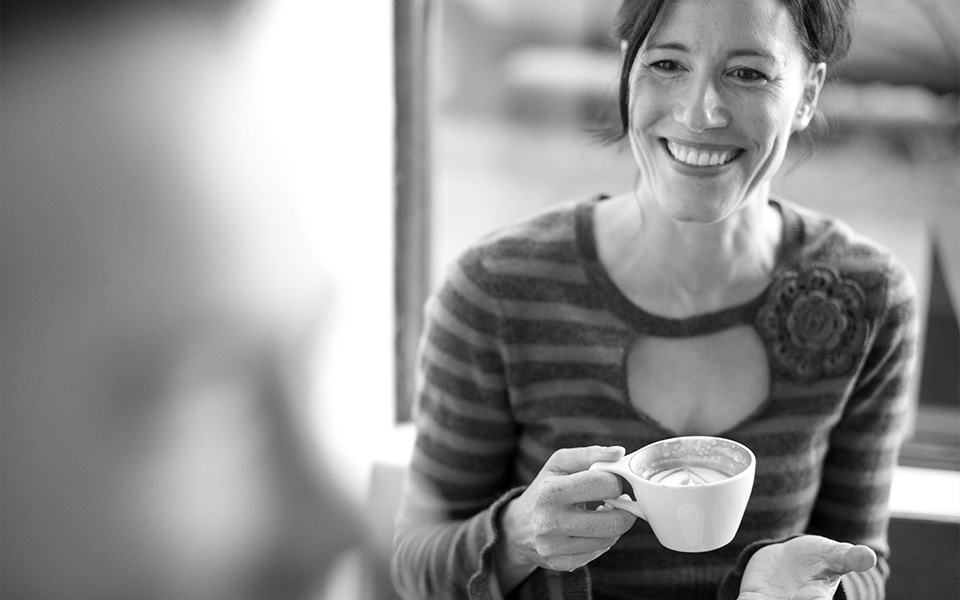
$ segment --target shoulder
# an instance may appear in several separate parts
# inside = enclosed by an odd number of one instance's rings
[[[800,229],[798,246],[790,261],[792,268],[804,271],[819,267],[832,271],[839,277],[858,286],[864,293],[868,304],[880,304],[884,307],[912,300],[914,293],[914,283],[906,268],[886,246],[858,232],[842,220],[781,200],[783,211],[792,213]]]
[[[534,214],[520,221],[500,228],[482,237],[471,245],[464,254],[468,256],[481,256],[485,258],[495,258],[501,256],[529,255],[538,256],[557,248],[575,243],[577,212],[589,205],[592,201],[579,201],[560,204]]]
[[[578,245],[578,212],[589,209],[593,199],[560,204],[487,234],[467,247],[448,268],[447,280],[467,277],[475,285],[494,295],[509,294],[509,290],[504,289],[532,279],[562,279],[575,280],[582,276],[582,270]]]

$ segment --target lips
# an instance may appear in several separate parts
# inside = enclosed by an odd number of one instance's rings
[[[735,160],[744,150],[730,146],[725,147],[688,144],[672,140],[664,140],[667,151],[674,159],[686,165],[694,167],[713,167],[722,166]]]

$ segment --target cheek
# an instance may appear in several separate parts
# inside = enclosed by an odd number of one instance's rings
[[[787,136],[791,132],[794,119],[799,103],[799,90],[794,90],[792,85],[788,85],[783,88],[774,88],[767,91],[761,91],[748,97],[742,98],[741,105],[746,116],[753,118],[747,118],[747,122],[754,121],[758,129],[762,129],[768,132],[771,137],[781,136],[786,132]]]
[[[654,111],[650,99],[645,95],[632,94],[629,106],[629,116],[628,139],[633,157],[641,169],[648,169],[650,165],[653,139],[650,126],[657,120],[652,116]]]
[[[759,147],[771,149],[778,147],[787,143],[792,133],[793,111],[787,104],[781,101],[754,101],[737,102],[732,110],[734,117],[733,122],[737,123],[742,133]]]
[[[674,93],[668,85],[654,78],[640,75],[633,80],[628,107],[629,108],[630,128],[635,132],[640,133],[660,119],[666,114],[670,114],[670,99]]]

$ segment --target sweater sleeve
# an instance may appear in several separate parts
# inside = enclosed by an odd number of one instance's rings
[[[498,516],[500,509],[522,489],[511,487],[517,432],[509,406],[499,335],[500,321],[497,299],[487,291],[492,285],[479,260],[468,255],[454,266],[440,291],[428,302],[425,330],[421,341],[415,415],[417,434],[404,496],[397,522],[392,569],[395,586],[404,598],[496,599],[502,597],[490,553],[498,538]]]
[[[885,583],[889,574],[887,533],[889,518],[888,504],[892,477],[903,435],[902,427],[909,408],[909,390],[915,367],[914,355],[917,338],[917,327],[914,286],[906,272],[895,264],[887,273],[885,302],[877,320],[871,342],[841,419],[830,434],[829,449],[824,464],[821,487],[806,531],[840,541],[867,545],[877,553],[877,566],[867,572],[844,575],[836,597],[852,600],[882,600],[885,596]]]

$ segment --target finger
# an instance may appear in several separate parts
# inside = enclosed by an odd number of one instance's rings
[[[823,574],[830,576],[837,576],[852,572],[860,572],[868,570],[874,567],[877,561],[876,553],[869,547],[862,545],[853,545],[846,543],[837,543],[831,551]]]
[[[612,546],[619,539],[615,537],[606,537],[602,538],[566,536],[554,536],[539,540],[534,547],[537,554],[545,559],[562,556],[587,554],[602,551]]]
[[[595,502],[617,497],[622,493],[620,479],[612,473],[597,470],[591,471],[587,470],[578,472],[559,478],[554,479],[552,483],[561,486],[559,500],[565,503],[572,504]]]
[[[620,510],[602,512],[594,511],[582,511],[564,520],[561,530],[565,535],[577,537],[606,538],[617,538],[631,528],[636,520],[635,516]]]
[[[646,518],[643,514],[638,503],[630,499],[630,497],[624,494],[616,498],[610,498],[605,500],[605,506],[627,513],[635,517]]]
[[[554,555],[576,554],[581,555],[605,552],[617,542],[618,537],[571,537],[567,538],[563,546],[555,549]]]
[[[609,462],[618,460],[624,456],[625,448],[618,446],[592,446],[588,447],[560,449],[555,452],[544,465],[544,469],[559,474],[571,474],[586,470],[595,462]]]
[[[844,558],[848,571],[862,572],[873,568],[877,562],[877,557],[875,552],[869,547],[862,545],[856,545],[847,549]]]
[[[591,562],[609,550],[609,547],[592,552],[553,556],[545,561],[547,568],[557,571],[572,571]]]

